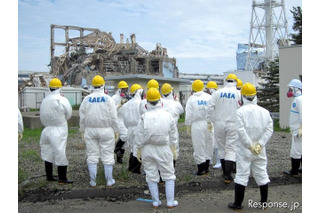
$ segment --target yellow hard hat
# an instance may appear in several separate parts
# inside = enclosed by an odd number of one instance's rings
[[[218,87],[217,83],[214,81],[209,81],[206,86],[206,88],[211,89],[217,89]]]
[[[242,80],[240,79],[235,80],[237,81],[237,88],[242,88],[243,84]]]
[[[203,90],[204,86],[203,82],[200,80],[195,80],[192,84],[192,89],[193,91],[198,92]]]
[[[53,88],[51,89],[57,88],[61,88],[62,87],[62,83],[58,78],[53,78],[50,82],[49,84],[49,88]]]
[[[133,94],[136,90],[140,89],[144,89],[140,86],[142,85],[137,84],[133,84],[130,89],[131,94]]]
[[[171,91],[172,93],[173,88],[169,83],[165,83],[161,88],[161,93],[164,95],[166,95],[170,93]]]
[[[226,80],[235,80],[236,81],[237,80],[237,76],[235,74],[231,73],[227,75],[229,76],[226,77]]]
[[[161,97],[159,90],[155,88],[151,88],[147,91],[146,98],[148,102],[153,102],[158,101]]]
[[[124,88],[128,88],[129,87],[127,83],[124,81],[120,81],[118,84],[118,88],[123,89]]]
[[[257,94],[255,86],[250,83],[246,83],[242,86],[241,90],[241,94],[244,96],[255,96]]]
[[[101,75],[96,75],[92,80],[92,85],[93,87],[97,87],[101,86],[105,84],[105,82],[103,78],[104,77],[99,76]]]
[[[159,83],[154,79],[152,79],[148,81],[147,85],[147,89],[154,88],[159,89]]]

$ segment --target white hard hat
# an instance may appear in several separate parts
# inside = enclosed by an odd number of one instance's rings
[[[292,79],[288,85],[289,87],[293,87],[297,88],[302,89],[302,82],[301,81],[297,79],[293,79],[293,81]]]

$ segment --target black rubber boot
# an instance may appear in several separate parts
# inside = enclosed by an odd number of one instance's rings
[[[205,165],[205,170],[206,174],[209,174],[209,170],[210,160],[206,160]]]
[[[302,155],[300,161],[301,168],[299,168],[299,171],[298,169],[299,173],[303,174],[302,173]]]
[[[232,173],[236,173],[236,162],[233,162],[233,166]]]
[[[123,160],[122,159],[124,155],[125,149],[122,149],[122,146],[126,143],[120,139],[119,139],[117,143],[116,144],[114,152],[115,153],[117,158],[117,162],[121,164],[123,163]]]
[[[223,173],[223,177],[225,177],[225,160],[224,159],[220,159],[221,163],[221,165]]]
[[[229,202],[228,207],[234,210],[238,211],[242,209],[243,209],[242,203],[244,198],[245,190],[245,186],[235,183],[235,199],[234,203],[230,203]]]
[[[58,184],[71,184],[75,181],[71,180],[68,180],[67,177],[67,166],[58,166],[58,175],[59,177]]]
[[[225,170],[224,183],[227,183],[228,184],[232,182],[233,178],[231,173],[232,173],[234,162],[232,161],[225,160]]]
[[[300,166],[301,159],[297,159],[291,158],[291,170],[287,171],[288,170],[282,171],[285,173],[283,174],[289,175],[294,177],[298,177],[299,170]]]
[[[261,186],[260,185],[260,189],[261,201],[260,201],[263,206],[263,203],[266,203],[268,198],[268,184],[266,184]]]
[[[45,167],[46,177],[47,181],[56,181],[59,179],[54,178],[53,175],[53,164],[50,162],[45,161]]]
[[[141,164],[136,157],[133,156],[133,152],[132,154],[131,152],[129,160],[129,165],[128,170],[134,173],[141,174],[140,170],[141,166]]]
[[[194,173],[194,175],[201,176],[202,176],[206,175],[206,171],[205,170],[206,166],[206,162],[204,162],[202,163],[197,165],[198,171]]]

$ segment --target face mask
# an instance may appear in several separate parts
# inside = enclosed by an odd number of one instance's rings
[[[127,96],[123,93],[120,93],[121,98],[122,97],[123,97]]]
[[[290,98],[294,96],[293,92],[292,91],[288,91],[290,92],[287,92],[287,97]]]

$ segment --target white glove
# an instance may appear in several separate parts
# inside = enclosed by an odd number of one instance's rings
[[[301,124],[298,130],[298,135],[297,136],[298,138],[302,137],[302,126]]]
[[[23,133],[18,133],[18,141],[20,141],[23,137]]]
[[[207,128],[209,132],[212,132],[213,128],[213,126],[211,122],[207,122]]]
[[[259,155],[261,153],[262,147],[260,144],[257,144],[254,149],[256,154]]]
[[[177,160],[176,148],[175,145],[171,145],[170,147],[173,154],[174,161],[175,160]]]
[[[121,102],[122,105],[126,103],[128,100],[129,99],[122,99]]]
[[[250,148],[249,148],[253,155],[256,155],[255,150],[255,146],[252,146],[251,144]]]
[[[82,131],[80,131],[82,141],[83,139],[84,141],[84,132]]]
[[[141,155],[141,150],[140,147],[137,151],[137,160],[141,163],[142,160]]]
[[[249,148],[253,155],[259,155],[261,152],[262,148],[260,144],[255,145],[257,146],[252,146],[251,144],[250,148]]]
[[[117,132],[115,132],[115,142],[117,142],[119,138],[119,133]]]
[[[187,127],[187,132],[188,136],[192,137],[191,136],[191,126],[189,125],[185,126]]]

